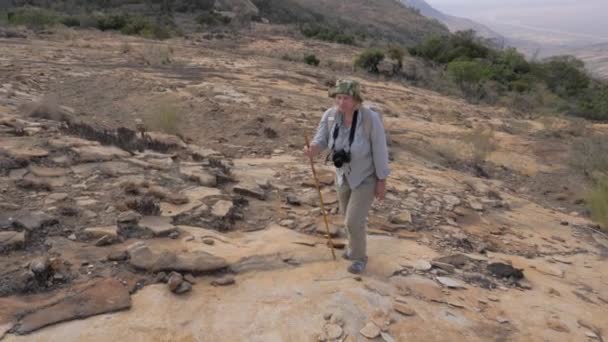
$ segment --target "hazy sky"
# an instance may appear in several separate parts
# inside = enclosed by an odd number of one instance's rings
[[[481,0],[426,0],[434,7],[445,13],[469,18],[485,22],[498,22],[542,28],[559,31],[603,37],[608,37],[608,0]]]

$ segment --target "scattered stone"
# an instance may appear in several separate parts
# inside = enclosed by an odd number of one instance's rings
[[[195,237],[193,236],[189,236],[185,238],[184,241],[187,242],[194,241],[195,239]]]
[[[169,233],[168,237],[172,239],[174,239],[174,240],[179,238],[179,233],[178,231],[174,231],[170,233]]]
[[[51,168],[32,165],[30,165],[29,169],[32,174],[39,177],[59,177],[67,175],[68,171],[67,169],[59,168]]]
[[[128,248],[131,264],[137,268],[152,272],[169,271],[188,272],[198,274],[207,272],[218,271],[224,269],[228,266],[227,262],[222,258],[217,257],[205,252],[200,251],[187,253],[181,253],[177,255],[173,252],[166,251],[159,253],[154,253],[144,244],[136,244]]]
[[[394,309],[401,314],[407,316],[413,316],[417,313],[414,310],[407,305],[402,303],[395,303],[393,306]]]
[[[548,293],[550,295],[555,296],[559,296],[557,297],[561,296],[561,295],[559,291],[553,288],[549,288]]]
[[[81,319],[100,314],[115,312],[121,310],[127,309],[131,307],[131,299],[128,289],[121,284],[118,280],[112,279],[105,279],[92,284],[90,283],[77,286],[66,296],[51,305],[45,306],[38,310],[34,310],[26,315],[20,320],[15,332],[19,334],[26,334],[49,325],[76,319]]]
[[[554,319],[550,319],[552,320],[548,320],[547,324],[549,328],[555,331],[560,332],[566,333],[570,333],[570,329],[563,323],[561,321]]]
[[[241,195],[255,198],[261,200],[266,200],[266,195],[264,191],[260,186],[255,183],[251,182],[242,182],[234,186],[233,191],[237,194]]]
[[[332,313],[328,312],[324,314],[323,317],[326,320],[330,320],[332,316]]]
[[[294,195],[287,195],[286,198],[286,202],[291,205],[297,206],[301,206],[302,203],[300,199]]]
[[[70,196],[66,193],[53,193],[48,196],[47,195],[47,200],[54,202],[57,201],[63,201],[65,200]]]
[[[556,267],[541,265],[542,264],[538,264],[534,265],[529,266],[533,268],[542,273],[560,278],[564,278],[565,274],[566,273],[562,270]]]
[[[144,216],[138,223],[139,227],[151,233],[155,237],[169,236],[172,233],[177,231],[177,227],[174,226],[171,222],[171,218],[166,217],[154,216]]]
[[[553,256],[552,259],[553,260],[557,262],[559,262],[565,264],[572,264],[572,261],[571,261],[559,256]]]
[[[212,208],[212,215],[219,218],[223,218],[227,216],[233,211],[234,205],[232,201],[220,200],[214,204]]]
[[[114,243],[116,240],[107,235],[104,236],[100,238],[95,242],[95,246],[101,247],[102,246],[106,246]]]
[[[317,220],[317,224],[316,229],[317,234],[326,235],[327,235],[327,229],[325,225],[325,222],[323,217],[322,217]],[[340,231],[340,227],[336,224],[329,222],[329,233],[331,237],[334,237],[338,235]]]
[[[425,272],[431,270],[432,266],[428,261],[424,260],[417,260],[414,265],[414,269]]]
[[[509,322],[510,321],[506,318],[502,316],[497,316],[496,318],[497,322],[501,323],[499,324],[504,324]]]
[[[431,261],[431,265],[434,267],[436,267],[445,271],[448,273],[454,273],[455,267],[456,266],[446,263],[444,263],[436,261]]]
[[[457,206],[461,204],[461,200],[457,197],[453,195],[444,195],[443,198],[444,201],[448,206],[452,208]]]
[[[394,342],[396,341],[392,336],[387,333],[383,332],[380,333],[380,334],[382,338],[385,342]]]
[[[326,324],[324,327],[324,332],[328,339],[333,340],[340,338],[343,334],[343,330],[342,329],[339,325],[329,323],[331,324]]]
[[[86,209],[83,212],[82,210],[81,216],[85,219],[92,219],[97,217],[98,216],[97,213],[93,212],[92,210]]]
[[[469,200],[469,205],[471,208],[472,209],[478,211],[483,211],[484,209],[483,204],[477,201],[471,200]]]
[[[182,294],[188,292],[192,290],[192,286],[190,283],[183,281],[185,282],[182,282],[175,292],[177,294]]]
[[[203,244],[204,243],[208,245],[213,245],[215,244],[215,240],[214,240],[210,238],[207,238],[203,240]]]
[[[68,239],[72,241],[76,241],[77,240],[77,236],[73,233],[69,235],[68,238]]]
[[[393,277],[389,280],[396,285],[400,290],[409,293],[418,298],[421,298],[432,301],[443,301],[444,295],[441,286],[434,281],[419,275],[413,274],[406,276],[399,276]]]
[[[294,220],[286,219],[287,220],[282,220],[279,224],[284,227],[290,228],[291,229],[295,228],[296,224]]]
[[[58,223],[57,219],[45,213],[40,211],[36,211],[19,215],[13,219],[13,225],[19,228],[23,228],[30,232],[38,230],[47,226],[52,225]]]
[[[107,258],[109,262],[110,261],[114,261],[118,262],[127,260],[129,256],[127,252],[125,251],[114,251],[109,254]]]
[[[196,281],[193,275],[189,274],[187,274],[183,276],[184,280],[190,283],[191,284],[196,284]]]
[[[410,224],[413,222],[411,213],[408,211],[404,211],[399,214],[394,216],[391,216],[389,219],[390,222],[396,224]]]
[[[334,313],[336,314],[333,314],[330,320],[330,323],[335,324],[341,327],[343,327],[345,323],[344,320],[343,316],[339,313]]]
[[[44,180],[38,179],[34,179],[31,178],[27,179],[21,179],[17,180],[15,184],[19,187],[26,190],[35,191],[50,191],[53,189],[52,185],[48,182]]]
[[[467,264],[470,260],[471,259],[467,256],[463,254],[453,254],[455,255],[446,256],[435,259],[433,260],[437,262],[453,265],[457,268],[460,268]]]
[[[587,331],[586,333],[585,331],[585,336],[592,339],[599,339],[598,335],[591,331]]]
[[[30,160],[45,157],[49,155],[48,151],[40,148],[34,147],[22,147],[18,148],[14,148],[8,149],[6,151],[9,157],[18,160]]]
[[[176,272],[172,272],[169,276],[168,283],[167,283],[169,288],[171,292],[176,293],[176,292],[184,280],[182,275]]]
[[[517,280],[523,279],[524,277],[522,269],[517,269],[509,265],[504,263],[496,262],[497,263],[492,263],[487,266],[487,270],[494,276],[500,278],[511,278]]]
[[[466,288],[466,285],[462,282],[456,279],[451,278],[447,277],[437,277],[436,279],[443,285],[449,288],[456,288],[454,289],[462,288]]]
[[[235,284],[235,279],[234,277],[230,275],[226,275],[226,276],[216,279],[211,282],[211,285],[216,286],[225,286]]]
[[[110,243],[117,242],[119,239],[118,234],[118,230],[117,226],[106,226],[102,227],[93,227],[84,229],[82,233],[82,237],[87,240],[100,239],[107,236]]]
[[[494,296],[488,296],[487,299],[494,302],[498,302],[500,301],[499,298],[498,298]]]
[[[217,184],[217,176],[204,169],[200,166],[180,166],[180,174],[184,177],[192,181],[196,182],[200,185],[204,187],[215,187]]]
[[[20,249],[25,246],[25,232],[5,231],[0,231],[0,254],[8,251]]]
[[[152,282],[156,284],[161,283],[167,283],[168,281],[168,275],[164,272],[158,272]]]
[[[119,223],[132,224],[137,224],[142,217],[141,215],[137,213],[132,211],[127,211],[129,212],[124,212],[120,214],[117,218],[117,222]]]
[[[128,152],[114,146],[89,145],[87,146],[73,147],[72,149],[78,156],[78,161],[84,163],[90,162],[107,161],[114,160],[112,159],[127,158],[131,156]]]
[[[368,322],[364,328],[360,330],[360,334],[369,339],[373,339],[379,336],[381,332],[379,328],[372,322]]]

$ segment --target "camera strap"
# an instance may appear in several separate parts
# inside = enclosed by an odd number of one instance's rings
[[[357,109],[354,113],[353,119],[349,133],[349,151],[354,139],[355,133],[358,119],[358,115],[359,111]],[[336,124],[334,128],[333,135],[333,140],[332,151],[335,144],[337,137],[338,139],[339,133],[339,125]]]

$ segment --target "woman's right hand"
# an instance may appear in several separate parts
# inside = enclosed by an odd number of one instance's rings
[[[319,147],[313,144],[309,146],[311,147],[305,146],[304,147],[304,153],[307,157],[312,158],[314,158],[319,152]]]

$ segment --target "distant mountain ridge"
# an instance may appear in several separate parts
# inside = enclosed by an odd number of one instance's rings
[[[422,15],[431,18],[435,19],[447,26],[449,30],[453,32],[467,30],[474,30],[479,36],[501,42],[505,42],[505,37],[494,31],[482,24],[469,19],[450,15],[441,12],[433,7],[424,0],[396,0],[405,6],[419,10]]]

